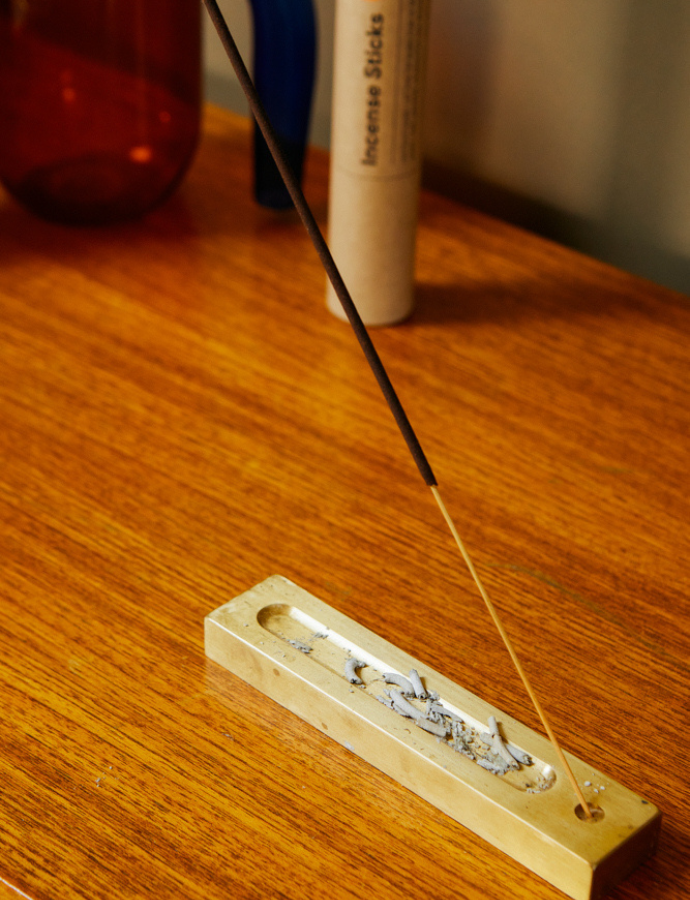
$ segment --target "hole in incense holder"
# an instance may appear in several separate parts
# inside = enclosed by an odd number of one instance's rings
[[[604,810],[600,807],[590,804],[589,808],[592,815],[588,817],[581,804],[578,804],[575,808],[575,814],[579,820],[592,824],[603,820],[605,816]]]

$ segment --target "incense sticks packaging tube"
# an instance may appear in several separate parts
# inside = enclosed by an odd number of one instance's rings
[[[329,215],[329,246],[362,319],[366,325],[390,325],[407,317],[413,309],[414,258],[421,159],[421,120],[430,5],[430,0],[337,0],[336,9]],[[340,318],[345,316],[330,283],[327,289],[327,307]]]

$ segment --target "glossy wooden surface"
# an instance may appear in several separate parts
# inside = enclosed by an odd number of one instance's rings
[[[203,657],[203,618],[209,611],[277,571],[534,729],[538,724],[424,483],[417,474],[348,328],[325,311],[323,275],[295,218],[262,211],[250,200],[249,127],[226,113],[210,110],[197,162],[177,197],[141,224],[97,231],[63,229],[34,220],[3,197],[0,207],[0,896],[60,897],[311,898],[553,898],[559,893],[396,783]],[[687,563],[690,309],[685,299],[430,195],[421,208],[417,310],[409,323],[374,333],[375,341],[440,480],[445,499],[566,748],[657,804],[665,814],[659,853],[613,893],[616,898],[684,898],[690,893],[687,749],[689,623]],[[312,157],[307,193],[325,220],[325,159]]]

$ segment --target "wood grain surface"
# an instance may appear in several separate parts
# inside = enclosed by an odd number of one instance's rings
[[[0,897],[63,898],[353,898],[556,898],[561,894],[393,781],[203,657],[203,618],[211,609],[278,572],[533,728],[540,726],[348,328],[325,310],[323,274],[296,217],[263,211],[250,199],[250,134],[247,122],[208,108],[203,141],[192,172],[176,196],[142,223],[99,230],[74,230],[40,222],[0,197]],[[690,895],[687,738],[690,635],[687,558],[690,310],[688,300],[427,193],[421,201],[417,309],[407,324],[375,332],[374,340],[433,466],[448,506],[565,747],[660,806],[665,816],[659,853],[613,893],[616,898],[680,900]],[[306,191],[322,223],[326,217],[326,158],[312,153]]]

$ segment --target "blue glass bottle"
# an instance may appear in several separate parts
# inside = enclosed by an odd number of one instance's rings
[[[280,139],[288,160],[296,175],[301,179],[306,146],[313,90],[316,58],[316,27],[313,0],[251,0],[254,23],[254,80],[265,109]],[[255,197],[261,205],[276,209],[290,208],[292,202],[260,131],[255,126],[254,141],[255,167]]]

